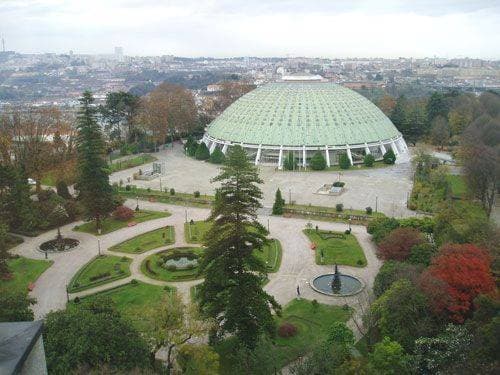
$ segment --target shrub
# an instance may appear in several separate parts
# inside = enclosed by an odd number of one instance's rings
[[[374,165],[375,159],[373,155],[372,154],[368,154],[364,156],[364,160],[363,161],[365,166],[370,167],[372,167]]]
[[[125,221],[132,219],[134,216],[134,211],[131,209],[125,206],[118,206],[113,213],[113,217],[118,220]]]
[[[350,161],[346,153],[343,153],[339,155],[339,165],[341,169],[349,169],[351,165]]]
[[[205,143],[203,142],[201,142],[197,147],[195,155],[195,158],[198,160],[208,160],[210,157],[210,153]]]
[[[344,234],[348,235],[352,232],[350,231],[352,230],[348,229],[346,230],[345,230]]]
[[[318,151],[313,156],[310,161],[310,165],[313,170],[324,170],[326,167],[326,161],[324,157],[322,152]]]
[[[283,208],[285,204],[285,200],[282,197],[282,195],[280,189],[278,188],[276,192],[275,199],[275,201],[272,208],[272,214],[275,215],[282,215],[283,213]]]
[[[432,257],[436,254],[436,250],[435,246],[427,242],[412,246],[410,251],[410,255],[408,259],[409,262],[415,264],[421,264],[425,266],[429,266],[431,262]]]
[[[89,277],[89,280],[93,282],[94,281],[100,280],[108,277],[111,276],[109,272],[104,272],[93,276]]]
[[[169,193],[170,195],[174,196],[175,194],[175,189],[174,188],[170,188]]]
[[[195,198],[199,198],[200,196],[200,192],[199,191],[195,191],[194,194],[194,196]]]
[[[360,259],[359,258],[356,262],[356,264],[360,266],[364,264],[364,262]]]
[[[337,212],[342,212],[343,210],[343,204],[341,203],[337,203],[335,207]]]
[[[130,284],[136,286],[134,285],[138,285],[138,281],[136,279],[132,279],[130,282]]]
[[[297,332],[297,330],[296,326],[291,323],[287,322],[283,322],[279,327],[278,330],[278,334],[280,337],[287,338],[295,336]]]
[[[315,313],[319,308],[319,304],[317,300],[315,299],[314,298],[311,302],[312,308]]]
[[[73,301],[75,304],[81,303],[79,302],[81,301],[79,297],[75,297]]]
[[[405,278],[415,284],[418,282],[422,267],[404,262],[399,262],[391,260],[384,262],[374,280],[373,292],[378,299],[384,292],[390,288],[394,282]]]
[[[225,159],[225,155],[224,154],[220,148],[216,147],[210,156],[209,161],[214,164],[220,164],[224,163]]]
[[[368,206],[370,207],[366,207],[365,210],[367,215],[371,215],[373,211],[372,207]]]
[[[394,164],[396,160],[396,156],[391,148],[383,155],[383,162],[386,164]]]
[[[131,186],[127,184],[125,187],[126,192],[127,191],[130,191],[131,190]]]
[[[56,187],[57,193],[58,195],[65,199],[70,199],[72,198],[69,192],[68,187],[65,181],[61,180],[56,183]]]
[[[377,218],[373,220],[368,224],[367,228],[367,232],[372,235],[374,242],[378,244],[379,242],[383,240],[385,236],[393,230],[399,227],[399,221],[393,218],[381,217],[383,218]]]
[[[411,248],[416,245],[422,244],[425,240],[422,234],[418,230],[411,228],[397,228],[390,232],[380,243],[378,247],[378,256],[385,260],[392,260],[403,261],[407,260],[410,255]]]
[[[337,181],[333,183],[332,186],[335,187],[343,187],[345,186],[345,182],[339,181]]]
[[[297,163],[294,156],[293,152],[289,151],[291,152],[288,152],[287,156],[284,161],[283,165],[286,171],[287,170],[293,170],[297,168]]]

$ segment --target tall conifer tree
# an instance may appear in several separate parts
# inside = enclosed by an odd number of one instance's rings
[[[109,183],[109,170],[105,158],[105,144],[103,138],[101,129],[96,120],[96,113],[97,109],[93,106],[94,99],[90,91],[85,91],[80,101],[81,105],[78,115],[78,122],[77,126],[78,132],[77,141],[78,163],[78,171],[77,188],[79,192],[79,198],[85,208],[87,217],[96,221],[96,227],[99,231],[103,220],[114,208],[112,187]]]
[[[200,291],[200,306],[203,312],[217,321],[216,338],[226,333],[234,334],[244,346],[253,348],[262,334],[272,335],[275,331],[271,308],[278,312],[280,308],[275,299],[262,290],[262,277],[266,272],[265,264],[253,255],[253,250],[262,248],[266,242],[267,231],[257,220],[256,210],[261,206],[259,201],[263,195],[257,184],[262,183],[256,168],[248,162],[245,152],[240,146],[233,146],[228,153],[221,174],[213,180],[221,183],[210,218],[214,223],[205,238],[206,251],[201,267],[206,275]]]

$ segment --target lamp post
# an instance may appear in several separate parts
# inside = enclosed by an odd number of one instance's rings
[[[291,206],[291,188],[289,188],[289,203]]]
[[[270,220],[268,217],[267,221],[267,225],[268,233],[270,232]]]
[[[375,212],[378,212],[378,196],[376,196],[375,207]]]
[[[101,254],[100,239],[97,240],[98,248],[98,256],[102,255]]]
[[[160,186],[160,193],[162,190],[162,181],[160,176],[159,180]]]
[[[138,201],[139,203],[139,198],[140,197],[136,196],[136,209],[134,210],[139,211],[139,204]]]

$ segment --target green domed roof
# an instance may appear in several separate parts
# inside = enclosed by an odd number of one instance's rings
[[[347,88],[329,82],[278,82],[264,85],[244,95],[227,108],[221,115],[210,124],[207,131],[208,135],[219,140],[250,144],[297,146],[349,145],[376,142],[398,136],[401,134],[380,109],[363,96]]]

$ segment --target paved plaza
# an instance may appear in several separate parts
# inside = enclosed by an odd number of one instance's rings
[[[355,166],[350,170],[339,172],[330,171],[298,172],[280,171],[273,167],[259,166],[260,175],[264,182],[261,188],[264,194],[263,205],[270,208],[274,201],[276,189],[280,188],[286,201],[292,200],[299,204],[308,204],[333,207],[338,203],[343,203],[344,207],[363,210],[369,206],[391,216],[400,217],[412,216],[416,214],[406,208],[406,201],[412,187],[412,172],[411,163],[407,162],[381,168],[369,169],[359,169]],[[191,193],[198,190],[203,194],[213,194],[216,185],[209,181],[219,173],[219,166],[206,162],[196,160],[185,156],[181,145],[176,143],[173,149],[169,148],[154,154],[160,162],[166,162],[167,174],[161,178],[161,189],[173,188],[177,191]],[[152,169],[152,164],[147,164],[142,166],[118,172],[111,175],[111,182],[122,182],[126,185],[128,177],[135,186],[156,189],[160,189],[160,177],[150,181],[133,180],[132,175],[140,169],[144,171]],[[333,196],[316,194],[317,190],[325,184],[330,184],[339,179],[346,182],[345,192],[338,196]]]

